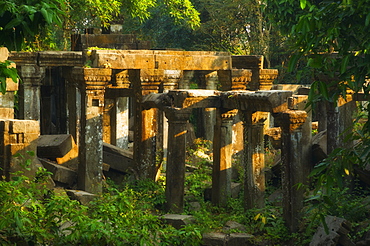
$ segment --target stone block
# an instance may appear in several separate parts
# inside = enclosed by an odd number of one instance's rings
[[[77,171],[78,167],[78,146],[77,146],[72,137],[72,147],[70,151],[65,155],[62,157],[60,157],[56,158],[56,162],[61,165],[62,165],[75,171]]]
[[[173,227],[177,229],[181,229],[184,226],[195,222],[195,218],[193,216],[189,215],[171,214],[166,214],[162,216],[161,220],[168,224],[172,225]]]
[[[130,151],[116,147],[116,146],[105,143],[103,143],[103,162],[109,165],[111,170],[112,169],[125,173],[130,171],[130,169],[134,168],[133,155],[134,154]]]
[[[348,237],[347,233],[348,234],[351,229],[351,224],[347,220],[333,216],[328,216],[325,218],[325,222],[328,228],[329,233],[327,234],[322,226],[320,226],[314,235],[309,245],[312,246],[334,246],[338,245],[351,246],[356,246]]]
[[[49,172],[53,173],[52,178],[55,181],[63,184],[67,186],[68,187],[72,187],[77,181],[77,172],[63,166],[56,164],[44,159],[40,158],[39,159],[42,164]]]
[[[9,132],[14,133],[35,133],[39,134],[40,131],[39,122],[34,120],[14,120],[10,121],[10,127]]]
[[[227,221],[224,227],[223,226],[223,231],[236,230],[238,230],[242,232],[245,232],[246,230],[245,226],[235,221]]]
[[[238,198],[242,187],[242,184],[241,183],[231,182],[231,197],[234,198]]]
[[[3,62],[8,59],[9,53],[8,49],[5,47],[0,47],[0,62]]]
[[[247,246],[251,245],[250,246],[254,245],[251,241],[254,237],[253,235],[245,233],[231,233],[228,238],[226,245],[229,246],[241,246],[239,245]]]
[[[70,199],[79,201],[82,205],[87,205],[93,200],[96,198],[96,195],[94,194],[79,190],[67,190],[67,194],[70,198]]]
[[[14,93],[12,92],[7,92],[4,94],[0,93],[0,107],[3,108],[13,108],[14,106]]]
[[[42,135],[39,137],[37,151],[39,157],[49,158],[55,160],[55,158],[59,158],[64,156],[72,149],[73,145],[72,140],[72,136],[69,134],[62,134],[60,135]]]
[[[0,118],[3,119],[13,119],[14,117],[14,109],[12,108],[6,108],[0,107]]]
[[[7,78],[6,83],[6,91],[11,92],[17,91],[19,87],[19,83],[15,83],[11,78]]]
[[[207,233],[203,234],[202,243],[202,245],[207,246],[222,246],[226,245],[227,235],[228,234],[217,232],[210,232],[212,233]]]

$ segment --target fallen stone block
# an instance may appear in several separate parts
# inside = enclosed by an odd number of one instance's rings
[[[234,198],[238,198],[241,190],[242,189],[242,185],[241,183],[231,182],[231,197]]]
[[[245,226],[235,221],[228,221],[223,228],[223,231],[228,232],[226,231],[234,230],[238,230],[242,232],[245,232],[246,230]]]
[[[77,182],[77,172],[63,166],[56,164],[44,159],[40,158],[39,159],[41,163],[49,172],[53,173],[52,178],[55,182],[62,183],[64,187],[65,186],[70,188],[71,187]]]
[[[133,156],[133,152],[123,149],[117,147],[113,145],[105,143],[103,143],[103,162],[109,165],[109,168],[112,169],[125,173],[131,172],[131,169],[132,171],[134,167]]]
[[[60,157],[56,158],[56,162],[59,164],[71,169],[75,171],[77,171],[78,167],[78,162],[79,164],[78,157],[78,147],[75,143],[75,142],[72,137],[71,141],[72,147],[68,153],[67,153],[62,157]]]
[[[213,232],[209,233],[204,233],[202,239],[202,245],[207,246],[225,246],[226,244],[227,238],[227,234],[218,232]]]
[[[177,229],[181,229],[182,227],[195,222],[195,218],[193,216],[189,215],[171,214],[166,214],[161,217],[161,220],[165,223],[172,225],[173,227]]]
[[[323,226],[320,226],[314,235],[312,241],[310,242],[310,246],[334,246],[338,245],[349,246],[355,246],[355,244],[348,238],[348,234],[351,229],[351,224],[347,220],[333,216],[328,216],[325,218],[325,222],[328,228],[328,235]]]
[[[251,241],[254,237],[253,235],[245,233],[232,233],[228,236],[226,244],[228,246],[241,246],[239,245],[247,246],[251,245],[250,246],[254,245]]]
[[[96,195],[94,194],[79,190],[66,190],[67,194],[70,198],[70,199],[79,201],[82,205],[87,205],[93,200],[96,198]]]
[[[64,156],[70,151],[73,146],[72,145],[72,136],[69,134],[61,134],[59,135],[41,135],[38,140],[37,153],[38,157],[48,158],[54,160],[57,158],[63,157]]]

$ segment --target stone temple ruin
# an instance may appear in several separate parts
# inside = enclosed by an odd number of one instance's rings
[[[1,118],[1,168],[4,176],[9,178],[12,172],[19,170],[19,159],[13,154],[32,151],[45,158],[55,157],[57,164],[42,160],[42,164],[54,174],[53,179],[72,189],[77,179],[77,189],[92,193],[102,192],[103,170],[111,169],[123,173],[131,173],[137,177],[155,179],[161,169],[162,159],[166,159],[166,188],[167,210],[181,213],[184,202],[185,157],[190,117],[195,108],[202,113],[203,137],[213,141],[213,161],[212,202],[222,206],[231,195],[232,154],[243,152],[245,208],[264,207],[265,182],[264,139],[270,128],[276,125],[281,136],[278,140],[281,150],[284,217],[293,232],[297,226],[303,201],[303,190],[295,188],[297,183],[305,183],[312,166],[312,125],[312,112],[305,107],[307,100],[307,88],[303,86],[272,85],[279,72],[274,69],[263,69],[263,56],[233,56],[225,52],[214,52],[159,50],[104,50],[25,52],[9,53],[2,47],[0,60],[8,59],[14,61],[22,81],[19,85],[8,81],[6,94],[0,96]],[[319,130],[326,130],[327,142],[318,149],[325,154],[341,144],[339,133],[352,123],[350,115],[356,107],[350,94],[347,99],[339,102],[337,107],[324,103],[317,114]],[[14,93],[18,89],[19,106],[17,110],[18,119],[14,119]],[[201,82],[197,89],[190,89],[195,77]],[[40,164],[36,156],[30,157],[36,166]],[[128,148],[132,140],[134,147]]]

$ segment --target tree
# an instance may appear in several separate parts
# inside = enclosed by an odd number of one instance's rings
[[[71,0],[67,1],[61,0],[0,0],[0,45],[5,45],[11,50],[19,50],[23,49],[27,46],[32,48],[35,41],[47,40],[47,44],[55,47],[59,40],[66,40],[73,31],[90,27],[96,27],[107,26],[112,22],[121,18],[124,21],[129,18],[136,18],[140,21],[150,18],[152,9],[162,7],[162,14],[166,14],[172,17],[176,23],[185,24],[193,28],[199,25],[199,15],[193,6],[190,0],[124,0],[120,1],[116,0]],[[63,49],[68,48],[64,42]],[[45,48],[39,45],[38,49]]]
[[[44,26],[53,25],[61,25],[64,12],[61,10],[66,7],[65,2],[61,0],[32,0],[28,1],[22,0],[18,1],[14,0],[0,0],[0,45],[6,46],[10,50],[19,50],[23,48],[25,43],[25,39],[32,42],[41,36],[45,36],[47,30]]]
[[[275,23],[275,27],[280,29],[291,41],[292,54],[289,65],[289,71],[294,71],[299,60],[304,61],[314,80],[312,84],[309,98],[312,105],[318,101],[323,101],[335,106],[339,97],[346,95],[347,88],[356,92],[363,91],[368,97],[370,90],[368,80],[370,73],[370,38],[368,34],[370,30],[370,0],[359,0],[355,1],[349,0],[336,1],[322,0],[265,0],[266,10]],[[332,151],[327,159],[317,165],[311,174],[317,180],[315,194],[311,199],[319,201],[315,206],[321,220],[326,227],[323,213],[333,204],[335,190],[345,190],[345,186],[349,176],[353,174],[355,165],[364,166],[370,162],[370,123],[368,120],[361,128],[357,128],[348,137],[353,140],[358,140],[359,144],[351,148],[338,148]],[[363,112],[367,120],[370,112],[369,102]]]

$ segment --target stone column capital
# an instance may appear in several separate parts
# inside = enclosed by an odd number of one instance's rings
[[[45,67],[41,67],[37,65],[22,65],[24,66],[20,66],[17,68],[20,76],[21,77],[24,84],[24,85],[29,86],[39,86],[41,85],[41,81],[44,79],[45,75]]]
[[[278,74],[278,70],[276,69],[260,69],[259,74],[259,90],[270,90],[272,86],[274,80],[277,78]]]
[[[307,112],[302,110],[288,110],[286,111],[281,113],[277,115],[276,119],[279,121],[280,121],[281,126],[286,129],[289,129],[289,132],[291,132],[298,129],[302,127],[302,125],[306,122],[307,116]]]
[[[232,74],[231,72],[232,78],[232,90],[246,90],[247,86],[251,80],[252,78],[252,70],[248,69],[232,69]]]

